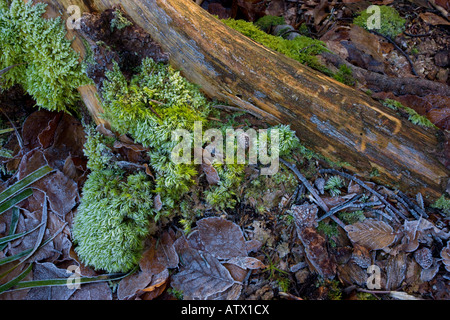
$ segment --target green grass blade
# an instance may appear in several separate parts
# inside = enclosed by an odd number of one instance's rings
[[[0,244],[6,244],[11,241],[15,240],[28,234],[34,231],[43,225],[43,222],[32,229],[28,231],[17,234],[9,235],[2,238],[0,238]]]
[[[40,179],[49,173],[53,171],[53,168],[50,167],[46,165],[29,174],[29,175],[25,177],[21,180],[15,183],[1,193],[0,194],[0,203],[4,202],[4,201],[13,196],[17,193],[21,191],[29,186],[36,181]]]
[[[6,133],[14,131],[14,128],[8,128],[6,129],[2,129],[0,130],[0,134]]]
[[[27,276],[32,269],[33,264],[31,263],[21,274],[8,282],[2,285],[0,285],[0,294],[9,289],[15,286],[22,280]]]
[[[17,227],[20,214],[20,211],[18,207],[13,207],[12,212],[10,225],[9,230],[9,234],[7,235],[14,235],[15,232]],[[4,250],[6,248],[7,244],[2,244],[4,245],[0,245],[0,251]]]
[[[17,290],[37,287],[54,286],[67,286],[69,278],[65,278],[61,279],[54,279],[36,280],[20,282],[12,289],[9,291],[13,291]],[[81,277],[79,280],[81,284],[93,283],[98,282],[119,280],[135,272],[138,268],[134,268],[133,270],[128,273],[124,274],[123,273],[119,274],[110,274],[102,275],[95,277]]]
[[[32,195],[33,192],[31,188],[28,188],[16,195],[1,203],[0,204],[0,215],[14,206],[27,198]]]

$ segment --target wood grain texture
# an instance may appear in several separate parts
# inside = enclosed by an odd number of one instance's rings
[[[170,63],[190,81],[200,85],[205,94],[257,114],[270,123],[280,123],[290,124],[304,145],[334,161],[348,162],[347,169],[366,177],[375,169],[379,172],[377,182],[388,184],[412,194],[419,192],[434,199],[442,194],[448,182],[448,170],[438,160],[444,141],[439,141],[440,132],[421,128],[400,117],[394,112],[362,93],[263,46],[229,28],[190,0],[92,0],[45,0],[55,11],[63,14],[63,19],[67,17],[66,8],[70,5],[79,5],[82,12],[99,12],[119,4],[131,19],[153,37],[170,56]],[[85,103],[90,104],[94,115],[99,114],[96,104],[91,101],[96,95],[85,94]],[[83,53],[82,45],[74,41],[74,48]]]

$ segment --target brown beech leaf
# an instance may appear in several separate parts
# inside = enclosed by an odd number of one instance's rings
[[[333,278],[336,272],[336,264],[334,256],[330,255],[327,249],[327,242],[324,237],[319,234],[315,228],[308,228],[298,229],[298,235],[305,249],[306,256],[308,260],[318,274],[323,277],[329,279]]]
[[[126,277],[120,281],[119,286],[117,291],[117,295],[118,299],[123,300],[127,300],[135,298],[138,294],[150,284],[152,280],[152,273],[147,271],[141,271],[132,274]]]
[[[265,265],[258,259],[251,257],[233,257],[227,261],[227,263],[236,265],[244,269],[261,269],[265,268]]]
[[[296,205],[292,206],[291,211],[292,209],[292,215],[294,218],[297,228],[302,229],[305,227],[309,227],[311,228],[317,226],[317,217],[318,209],[317,205],[313,204],[306,203],[302,205]]]
[[[398,289],[401,285],[404,279],[405,279],[407,266],[406,259],[407,258],[406,253],[402,253],[392,256],[388,259],[387,264],[385,269],[386,271],[386,290],[394,290]]]
[[[358,222],[354,224],[345,226],[345,229],[351,241],[363,246],[370,250],[376,250],[384,248],[390,245],[394,242],[396,236],[391,226],[386,223],[385,222],[373,219],[366,219],[362,222]]]
[[[442,261],[445,266],[445,268],[449,273],[450,271],[450,242],[448,242],[446,247],[443,248],[440,253],[443,260]]]
[[[429,24],[434,26],[439,25],[450,25],[450,22],[443,18],[433,13],[429,12],[424,12],[426,13],[420,13],[419,16],[423,21]]]
[[[204,172],[209,185],[217,185],[220,180],[220,178],[217,171],[213,166],[212,164],[204,161],[201,165],[201,167],[203,171]]]
[[[197,224],[200,239],[206,250],[218,259],[229,259],[234,257],[247,256],[246,242],[239,226],[233,222],[217,217],[212,217],[199,220]]]
[[[189,248],[185,248],[180,254],[180,259],[184,266],[181,271],[174,275],[172,279],[172,287],[183,292],[184,299],[197,299],[204,300],[215,294],[223,292],[232,286],[235,282],[230,273],[219,261],[219,260],[207,252],[204,252]]]

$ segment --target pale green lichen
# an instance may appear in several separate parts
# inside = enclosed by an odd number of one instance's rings
[[[41,15],[45,12],[46,4],[38,3],[34,5],[31,0],[27,3],[21,0],[15,0],[11,1],[1,0],[0,13],[0,69],[14,65],[18,65],[2,76],[2,88],[6,89],[15,84],[20,84],[34,99],[38,106],[49,110],[66,111],[75,104],[80,97],[76,89],[80,86],[89,82],[79,61],[79,56],[71,47],[71,42],[65,38],[66,32],[60,18],[54,19],[44,19]]]

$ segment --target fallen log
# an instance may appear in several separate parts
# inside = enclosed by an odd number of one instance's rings
[[[229,28],[190,0],[95,0],[91,1],[73,0],[44,0],[57,12],[62,13],[65,19],[69,16],[66,12],[68,5],[78,5],[82,12],[100,12],[120,4],[127,16],[148,33],[168,53],[171,65],[180,70],[188,80],[201,86],[206,95],[257,114],[270,123],[280,123],[290,124],[306,147],[332,160],[347,163],[346,168],[366,178],[376,170],[379,175],[376,181],[396,187],[411,194],[418,192],[433,199],[439,197],[447,186],[449,170],[438,159],[443,156],[443,133],[433,129],[423,129],[400,117],[394,112],[362,93],[263,46]],[[99,104],[92,101],[96,95],[84,94],[85,88],[79,88],[95,119],[101,112]],[[74,48],[82,53],[82,45],[75,41]],[[89,86],[88,91],[92,93],[93,88]]]

